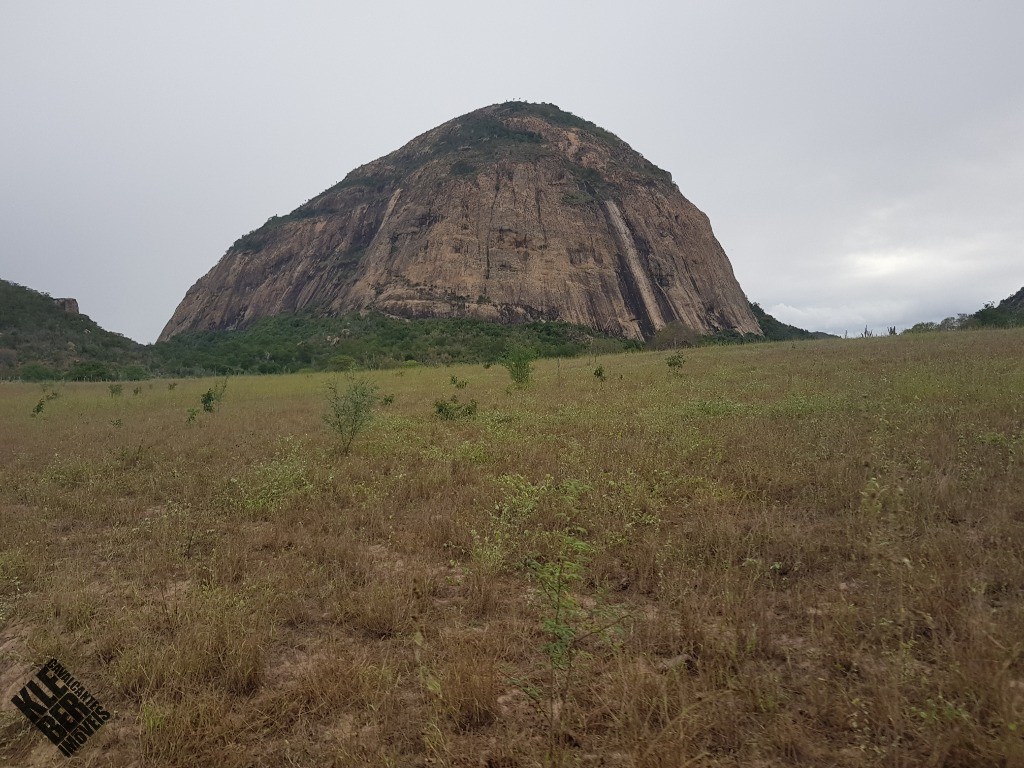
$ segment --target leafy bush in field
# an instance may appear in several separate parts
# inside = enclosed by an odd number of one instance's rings
[[[227,379],[225,378],[209,389],[200,397],[202,407],[205,412],[214,412],[215,408],[222,400],[225,394],[227,385]]]
[[[532,351],[524,347],[513,347],[501,361],[502,366],[506,368],[514,386],[519,389],[528,387],[531,382],[534,369],[533,362],[536,357]]]
[[[447,400],[441,399],[435,401],[435,414],[443,420],[455,420],[472,417],[476,414],[478,405],[476,401],[471,399],[468,403],[460,403],[457,396],[455,394]]]
[[[338,381],[330,381],[327,385],[327,411],[323,417],[326,424],[339,438],[343,454],[348,455],[355,437],[372,422],[375,408],[380,400],[377,387],[363,380],[351,380],[344,390],[340,389]]]

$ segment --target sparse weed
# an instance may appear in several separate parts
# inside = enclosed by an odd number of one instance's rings
[[[579,672],[578,661],[584,653],[583,644],[593,638],[597,638],[622,622],[625,617],[621,615],[601,622],[595,608],[585,609],[574,593],[582,581],[588,564],[595,549],[580,536],[586,532],[568,525],[565,529],[548,533],[551,553],[544,561],[531,561],[531,570],[537,589],[537,598],[542,611],[542,626],[548,641],[543,646],[547,664],[544,686],[525,685],[521,687],[538,706],[546,722],[548,742],[548,759],[553,766],[562,765],[566,742],[576,739],[565,728],[564,723],[569,720],[573,694]]]
[[[351,379],[343,392],[339,387],[337,380],[330,380],[327,385],[327,411],[323,417],[324,421],[340,441],[342,453],[347,456],[356,437],[371,423],[374,417],[374,410],[380,400],[377,387],[361,379]]]
[[[227,379],[226,377],[202,394],[200,400],[203,411],[210,413],[214,412],[224,397],[227,389]]]
[[[258,463],[240,476],[230,478],[229,498],[233,505],[250,512],[274,512],[289,500],[312,490],[313,486],[309,476],[303,451],[294,438],[285,438],[277,456],[269,461]]]

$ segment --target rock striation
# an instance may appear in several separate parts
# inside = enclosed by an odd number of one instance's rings
[[[391,154],[353,170],[342,181],[286,215],[275,217],[235,242],[215,267],[191,287],[161,334],[161,341],[183,332],[243,328],[266,316],[303,311],[332,315],[370,309],[406,318],[467,316],[507,323],[537,320],[560,320],[631,338],[647,339],[667,323],[677,322],[703,334],[727,330],[759,335],[761,330],[705,215],[682,196],[670,177],[612,134],[553,105],[512,102],[479,109],[427,132]]]

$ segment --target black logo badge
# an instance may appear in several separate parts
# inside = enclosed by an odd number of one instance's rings
[[[110,713],[55,659],[50,659],[12,700],[21,712],[58,747],[63,755],[70,757],[110,718]]]

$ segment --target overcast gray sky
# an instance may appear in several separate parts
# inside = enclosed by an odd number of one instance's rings
[[[305,0],[273,2],[29,2],[0,0],[0,277],[58,296],[72,296],[100,325],[144,342],[153,341],[188,288],[215,263],[236,238],[319,193],[359,165],[386,154],[431,127],[476,108],[513,99],[550,102],[606,128],[673,175],[683,194],[707,213],[747,295],[785,322],[842,334],[938,319],[1006,297],[1024,283],[1024,2],[865,1],[549,2],[320,2]]]

